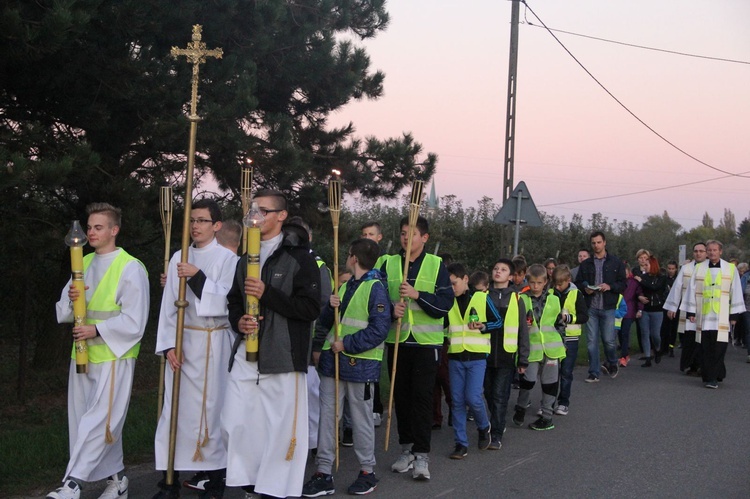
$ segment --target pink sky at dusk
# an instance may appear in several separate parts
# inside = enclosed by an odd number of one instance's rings
[[[716,178],[724,176],[676,151],[629,115],[586,74],[545,29],[524,24],[525,19],[539,26],[534,16],[521,5],[514,185],[525,180],[539,210],[568,218],[579,212],[585,219],[597,211],[611,219],[643,223],[647,216],[668,211],[686,230],[699,224],[705,210],[718,222],[725,207],[733,210],[738,223],[750,213],[750,178],[735,177],[652,193],[588,202],[582,200]],[[330,118],[331,124],[355,123],[358,136],[392,137],[409,130],[427,151],[440,156],[435,181],[438,196],[454,194],[468,207],[485,195],[500,203],[502,187],[511,1],[390,0],[391,23],[387,31],[365,44],[374,68],[386,72],[385,96],[377,101],[353,102]],[[679,147],[708,164],[733,173],[750,173],[750,66],[657,52],[556,33],[562,42],[600,82],[642,120]],[[711,57],[750,61],[750,3],[746,0],[606,0],[529,0],[529,5],[549,27],[622,42]]]

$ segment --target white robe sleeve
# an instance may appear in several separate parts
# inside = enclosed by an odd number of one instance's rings
[[[115,297],[116,303],[121,307],[120,314],[97,324],[97,329],[102,338],[115,355],[119,358],[139,342],[143,336],[148,319],[149,305],[150,301],[148,277],[146,272],[141,263],[136,261],[131,261],[125,266],[119,281]]]
[[[177,276],[177,264],[181,259],[181,251],[177,251],[172,257],[169,263],[168,268],[166,282],[163,292],[157,331],[156,354],[162,354],[164,351],[175,347],[176,337],[177,308],[174,304],[177,299],[179,291],[179,279]]]
[[[678,273],[663,307],[667,311],[675,312],[679,309],[682,296],[682,290],[684,275],[684,265]]]
[[[699,267],[703,264],[697,264],[695,267],[686,291],[685,303],[683,303],[681,308],[687,313],[695,314],[697,309],[696,296],[696,286],[695,282],[697,273],[698,275]]]
[[[746,307],[745,307],[743,291],[739,274],[735,265],[733,278],[730,290],[730,314],[738,314],[746,311]]]
[[[199,317],[225,317],[228,315],[227,296],[232,284],[234,278],[237,258],[228,251],[220,253],[223,258],[217,258],[208,269],[203,269],[206,277],[201,294],[201,298],[196,297],[195,302],[196,312]]]
[[[72,279],[69,279],[62,290],[60,300],[56,304],[56,314],[58,323],[73,323],[73,307],[68,297],[68,291],[71,285]]]

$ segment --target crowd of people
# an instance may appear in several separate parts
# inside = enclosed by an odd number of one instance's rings
[[[191,245],[186,259],[178,250],[161,279],[163,290],[155,353],[165,358],[164,404],[155,435],[155,468],[164,472],[154,499],[179,497],[182,486],[198,491],[203,498],[222,498],[226,487],[241,487],[248,497],[316,497],[335,493],[334,467],[339,445],[353,446],[360,470],[346,492],[360,496],[376,490],[375,429],[384,417],[379,384],[384,360],[391,378],[399,454],[390,471],[411,474],[414,480],[430,480],[431,435],[443,422],[441,393],[445,395],[456,447],[446,457],[460,461],[469,454],[469,421],[476,427],[476,446],[481,451],[500,451],[509,407],[513,399],[512,423],[524,427],[532,391],[538,381],[542,394],[540,407],[527,427],[536,431],[554,430],[553,416],[569,415],[574,371],[581,336],[585,333],[588,363],[585,383],[597,383],[602,375],[614,378],[631,363],[630,332],[635,324],[644,368],[652,368],[680,349],[680,371],[701,377],[705,388],[717,389],[727,374],[723,359],[730,340],[747,346],[750,363],[750,314],[746,311],[748,266],[722,260],[722,243],[712,240],[694,244],[693,259],[680,266],[671,260],[663,270],[654,254],[639,249],[633,268],[607,250],[606,234],[596,231],[590,235],[590,249],[580,249],[574,269],[550,259],[529,265],[522,256],[498,259],[489,273],[469,270],[462,263],[426,252],[430,226],[424,217],[400,222],[400,253],[388,256],[380,249],[381,231],[377,221],[363,225],[360,238],[348,244],[344,267],[337,280],[311,247],[312,231],[300,217],[289,217],[285,195],[278,191],[262,190],[253,199],[262,215],[260,255],[238,255],[242,227],[224,219],[215,200],[196,200],[190,214]],[[74,341],[88,341],[89,370],[79,374],[72,359],[69,377],[70,460],[61,487],[46,496],[51,499],[79,499],[84,483],[108,479],[101,499],[127,498],[129,483],[124,473],[122,437],[137,355],[148,317],[149,285],[144,265],[115,244],[122,225],[120,210],[102,202],[88,207],[87,235],[93,251],[83,262],[87,321],[72,328]],[[74,322],[72,304],[81,293],[68,282],[56,307],[59,322]],[[244,344],[257,335],[259,352],[249,361]],[[259,317],[246,312],[247,297],[258,298]],[[248,257],[260,265],[260,277],[247,276]],[[314,473],[304,480],[309,453],[314,456]],[[180,371],[179,395],[172,393],[175,372]],[[179,401],[177,415],[170,411],[175,396]],[[182,344],[177,346],[177,330],[183,328]],[[180,482],[179,471],[192,475]]]

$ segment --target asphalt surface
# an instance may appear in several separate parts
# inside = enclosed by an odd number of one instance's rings
[[[446,426],[433,432],[430,470],[432,477],[427,483],[412,480],[411,473],[397,474],[390,471],[390,465],[398,456],[397,430],[394,417],[389,452],[384,452],[385,423],[376,430],[376,475],[381,479],[374,495],[392,498],[442,497],[587,498],[621,497],[696,498],[750,498],[750,443],[748,423],[750,416],[750,367],[745,350],[730,346],[726,358],[728,376],[718,390],[706,389],[699,378],[689,377],[678,371],[678,358],[666,358],[650,369],[642,368],[636,358],[614,380],[604,375],[598,384],[583,383],[588,371],[583,367],[576,368],[569,416],[554,416],[555,429],[539,432],[516,426],[510,421],[518,391],[511,393],[507,430],[501,451],[479,451],[476,447],[475,425],[469,422],[470,447],[468,456],[463,461],[449,460],[454,444],[452,428]],[[153,471],[153,462],[126,469],[130,482],[129,498],[152,498],[161,475]],[[353,449],[341,447],[340,469],[335,474],[336,496],[344,496],[359,470]],[[97,498],[106,483],[86,484],[82,499]],[[537,384],[525,424],[533,422],[541,393]],[[226,498],[244,498],[244,493],[238,489],[227,489]],[[313,460],[308,460],[307,477],[315,471]],[[183,490],[183,498],[198,497],[195,492]],[[47,491],[58,486],[50,483]]]

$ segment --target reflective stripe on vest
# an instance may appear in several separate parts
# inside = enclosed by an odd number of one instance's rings
[[[509,353],[515,353],[518,349],[519,315],[518,300],[520,299],[516,293],[512,293],[510,298],[506,315],[503,321],[503,346],[505,351]]]
[[[354,292],[339,323],[339,340],[345,336],[353,334],[367,327],[369,323],[369,300],[372,287],[379,282],[376,278],[362,282]],[[384,343],[381,342],[377,347],[357,354],[353,354],[342,352],[346,356],[355,358],[382,361],[383,357]],[[322,348],[325,350],[330,350],[330,343],[334,340],[332,331],[326,339]],[[347,282],[340,287],[340,296],[345,296],[346,292]]]
[[[619,318],[615,317],[614,325],[615,329],[620,329],[622,324],[622,318]],[[623,299],[623,295],[620,294],[616,305],[615,310],[619,310],[621,304]]]
[[[87,324],[96,324],[119,315],[121,308],[115,301],[118,284],[125,266],[132,261],[136,261],[143,266],[141,262],[127,253],[124,249],[119,248],[120,252],[110,265],[87,303]],[[101,337],[97,337],[87,341],[89,363],[99,363],[116,360],[118,357],[114,354]],[[137,358],[141,343],[137,343],[119,358]],[[93,260],[95,253],[90,253],[84,257],[84,275]],[[75,358],[75,345],[70,358]]]
[[[529,328],[530,351],[529,356],[529,362],[539,362],[543,360],[544,355],[552,359],[561,359],[565,357],[565,348],[561,337],[555,327],[555,323],[561,311],[560,303],[558,297],[554,295],[553,290],[549,290],[542,313],[539,324],[533,311],[530,295],[523,294],[522,297],[528,310],[531,311],[532,323]]]
[[[477,330],[468,328],[470,311],[474,307],[479,318],[479,322],[486,323],[486,305],[487,295],[482,292],[476,292],[471,298],[465,312],[462,317],[457,301],[454,298],[454,304],[448,314],[449,325],[448,328],[448,335],[449,343],[448,354],[459,353],[464,351],[478,353],[490,353],[490,334],[484,334]]]
[[[441,345],[443,341],[443,318],[431,318],[419,305],[415,300],[405,299],[407,306],[406,312],[402,320],[402,327],[399,342],[405,341],[410,332],[420,345]],[[442,260],[437,256],[430,254],[425,254],[423,259],[413,287],[418,291],[434,293],[438,274]],[[391,301],[397,303],[400,299],[399,288],[403,279],[403,268],[400,254],[386,257],[386,271],[388,279],[388,290]],[[386,342],[395,343],[395,334],[397,321],[393,321]]]
[[[577,320],[576,311],[576,304],[578,293],[578,289],[571,289],[566,296],[564,304],[564,308],[568,313],[570,317],[570,322],[566,326],[566,336],[580,336],[582,332],[582,324],[572,324]]]

